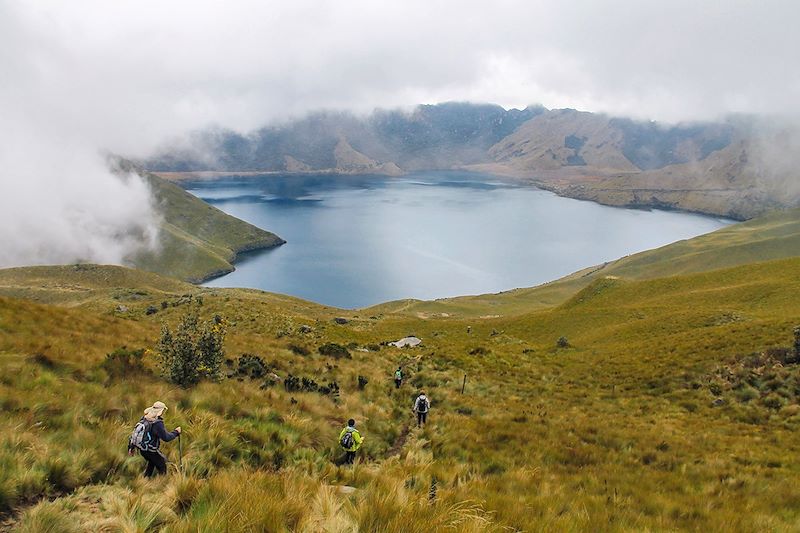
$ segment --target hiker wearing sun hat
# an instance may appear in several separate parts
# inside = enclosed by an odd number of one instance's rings
[[[160,451],[160,441],[168,442],[178,437],[181,432],[181,428],[177,426],[173,432],[167,432],[164,423],[162,416],[168,408],[163,402],[158,401],[146,409],[143,416],[134,429],[129,441],[129,454],[134,455],[136,448],[148,463],[144,472],[144,477],[152,477],[155,471],[159,474],[166,474],[166,458]]]

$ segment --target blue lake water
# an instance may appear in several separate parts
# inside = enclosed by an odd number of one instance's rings
[[[332,306],[354,308],[402,298],[431,299],[458,295],[487,293],[540,284],[592,265],[719,229],[731,221],[686,213],[614,208],[565,198],[489,175],[454,171],[436,171],[397,177],[369,176],[260,176],[184,183],[188,191],[228,213],[277,234],[289,242],[278,248],[241,257],[235,272],[208,282],[207,286],[256,288],[295,296]]]

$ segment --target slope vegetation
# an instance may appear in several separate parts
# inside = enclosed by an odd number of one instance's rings
[[[195,283],[230,272],[234,269],[232,264],[239,253],[274,247],[286,243],[280,237],[229,215],[197,198],[175,185],[153,174],[142,171],[128,162],[123,161],[119,163],[122,170],[138,173],[149,184],[160,216],[160,244],[158,250],[140,253],[131,259],[133,265],[139,268]]]
[[[800,461],[791,451],[800,428],[799,373],[788,357],[792,327],[800,321],[800,259],[792,258],[650,280],[598,279],[553,309],[476,322],[453,317],[422,321],[414,316],[348,312],[344,325],[334,321],[337,310],[254,291],[203,289],[116,267],[95,267],[88,271],[60,269],[3,272],[4,286],[13,286],[13,298],[0,295],[0,394],[4,415],[0,422],[0,521],[24,531],[142,530],[154,531],[473,531],[790,530],[800,517],[795,487]],[[162,322],[173,324],[190,309],[205,318],[219,314],[228,320],[226,379],[184,390],[153,375],[153,355],[146,352],[143,368],[119,369],[106,354],[120,347],[153,348]],[[142,410],[157,398],[168,404],[167,426],[183,425],[183,472],[150,481],[138,478],[142,460],[124,457],[125,438]],[[356,418],[366,440],[356,467],[337,466],[337,434],[348,417]],[[409,406],[420,387],[432,397],[432,411],[427,428],[414,429]],[[286,390],[289,374],[322,384],[337,382],[338,396],[312,389]],[[237,365],[242,353],[260,355],[269,373],[255,375]],[[413,333],[424,341],[420,347],[399,349],[381,343]],[[330,341],[347,347],[352,357],[333,359],[317,349]],[[396,392],[390,378],[398,363],[406,370],[407,384]],[[134,294],[142,282],[147,286],[118,313],[119,293]],[[749,355],[767,350],[785,362],[779,366]],[[37,303],[44,285],[48,290],[59,305]],[[74,285],[93,291],[91,302],[75,293]],[[163,448],[177,463],[177,446],[168,443]]]

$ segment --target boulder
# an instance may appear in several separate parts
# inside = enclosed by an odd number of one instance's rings
[[[422,343],[422,340],[414,336],[409,336],[411,337],[406,337],[396,341],[388,343],[390,345],[398,347],[398,348],[402,348],[406,346],[414,347]]]

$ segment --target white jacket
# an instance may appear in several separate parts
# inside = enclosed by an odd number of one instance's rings
[[[431,406],[431,400],[426,395],[422,394],[415,399],[414,409],[413,407],[414,412],[428,412]],[[424,398],[427,402],[427,408],[424,410],[420,410],[420,406],[421,402]]]

